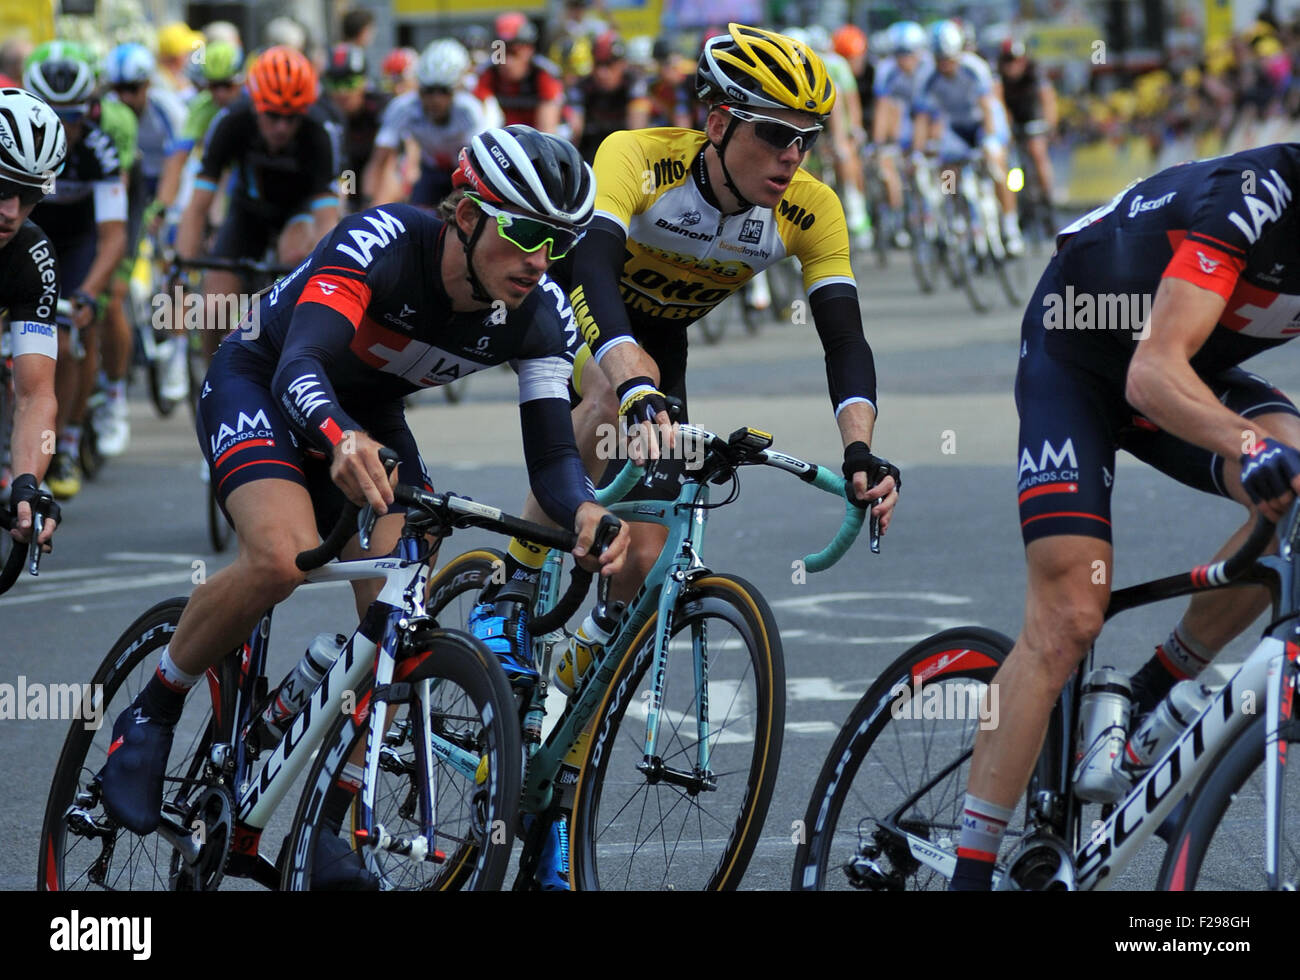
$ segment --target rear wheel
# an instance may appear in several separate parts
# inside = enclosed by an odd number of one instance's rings
[[[212,851],[192,853],[190,830],[210,792],[200,779],[217,727],[212,708],[235,683],[229,658],[190,690],[181,722],[177,725],[164,785],[163,816],[185,830],[177,841],[187,848],[185,857],[160,831],[142,838],[118,826],[103,810],[98,775],[106,760],[113,724],[154,674],[158,651],[170,641],[187,600],[179,597],[158,604],[137,619],[117,641],[90,681],[91,703],[81,701],[83,719],[74,721],[66,738],[54,776],[42,826],[37,887],[44,890],[113,889],[136,890],[168,890],[213,887],[219,881],[225,852],[209,862]],[[206,835],[204,843],[223,848],[228,844]]]
[[[322,835],[334,835],[358,852],[383,890],[499,890],[510,863],[515,815],[521,790],[521,743],[509,685],[493,654],[467,633],[437,629],[419,638],[420,654],[402,660],[387,699],[376,699],[367,683],[352,714],[342,714],[327,733],[312,768],[286,844],[281,884],[287,891],[317,887],[332,870],[316,864],[321,850]],[[374,847],[358,835],[357,791],[359,774],[347,764],[355,750],[366,743],[370,713],[383,707],[387,711],[374,800]],[[327,813],[341,802],[348,815],[333,826]],[[426,732],[432,752],[426,755]],[[396,843],[380,846],[385,837]]]

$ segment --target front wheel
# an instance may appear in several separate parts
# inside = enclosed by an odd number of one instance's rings
[[[375,699],[369,681],[358,694],[355,711],[340,715],[327,734],[315,759],[285,847],[281,886],[288,891],[326,887],[341,875],[316,861],[319,854],[347,857],[341,847],[322,849],[323,834],[343,839],[348,850],[360,850],[366,866],[382,890],[499,890],[510,862],[515,815],[521,791],[521,743],[508,681],[492,653],[467,633],[438,629],[420,637],[421,653],[401,661],[386,700]],[[361,747],[366,746],[370,711],[385,705],[384,744],[379,749],[373,820],[375,837],[382,831],[395,842],[391,847],[369,846],[357,833]]]
[[[777,773],[784,729],[785,675],[780,638],[768,604],[752,586],[735,576],[711,575],[697,580],[675,607],[662,683],[663,703],[654,758],[645,759],[646,722],[655,679],[650,669],[660,628],[657,613],[642,626],[617,665],[598,709],[575,793],[571,842],[571,872],[575,888],[621,890],[726,890],[738,887],[762,831]]]
[[[1190,799],[1187,811],[1167,850],[1157,886],[1162,890],[1248,890],[1267,889],[1265,857],[1266,770],[1263,766],[1267,717],[1263,712],[1221,754]],[[1300,848],[1294,836],[1286,834],[1291,822],[1283,816],[1277,886],[1285,891],[1300,888]],[[1288,815],[1300,812],[1300,776],[1290,767],[1283,770],[1281,814]],[[1282,748],[1300,741],[1300,720],[1284,722],[1281,732]],[[1293,749],[1289,758],[1298,757]]]
[[[945,631],[916,644],[882,673],[849,715],[824,763],[808,805],[792,877],[792,890],[864,890],[945,889],[955,861],[974,739],[978,726],[996,723],[996,695],[988,685],[1013,646],[1011,639],[984,628],[965,627]],[[1009,840],[1023,835],[1023,823],[1014,819],[1005,832]],[[935,864],[947,865],[947,875],[936,869]]]

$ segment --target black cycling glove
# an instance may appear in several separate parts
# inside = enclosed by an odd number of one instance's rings
[[[901,491],[901,474],[899,469],[887,460],[872,454],[868,445],[861,441],[855,441],[845,448],[844,453],[843,474],[846,481],[845,493],[850,502],[863,509],[874,504],[856,499],[852,486],[853,475],[859,471],[867,473],[868,489],[874,487],[887,476],[893,476],[896,490]]]

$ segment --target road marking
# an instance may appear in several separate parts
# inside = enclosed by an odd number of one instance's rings
[[[840,727],[828,721],[807,721],[803,722],[786,722],[785,731],[790,734],[803,735],[834,735],[838,733]]]
[[[140,552],[112,552],[105,554],[105,558],[112,561],[139,562],[161,562],[191,566],[194,560],[201,560],[174,553]]]
[[[827,677],[787,677],[787,699],[794,701],[858,701],[870,685],[870,682],[843,682],[833,681]]]
[[[120,577],[109,581],[86,583],[79,585],[77,595],[78,599],[87,595],[126,591],[166,584],[191,582],[191,572],[172,572],[124,578]],[[50,589],[14,595],[7,595],[0,599],[0,608],[46,601],[68,602],[67,590]]]
[[[823,605],[828,603],[857,602],[875,600],[911,600],[941,605],[958,605],[971,603],[971,597],[928,591],[820,593],[772,601],[770,605],[775,609],[790,609],[812,614],[842,616],[854,616],[854,611],[822,609]]]

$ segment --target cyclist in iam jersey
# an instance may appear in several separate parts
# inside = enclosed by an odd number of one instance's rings
[[[545,274],[553,256],[562,255],[585,233],[596,197],[592,172],[568,142],[518,126],[481,133],[462,152],[455,182],[466,190],[449,222],[407,204],[384,205],[344,218],[301,265],[261,298],[257,331],[237,330],[220,346],[202,387],[198,433],[217,495],[239,537],[238,559],[195,590],[153,679],[117,721],[102,780],[108,813],[137,834],[157,827],[165,763],[188,688],[245,638],[267,606],[284,599],[304,580],[293,559],[333,525],[345,499],[373,506],[380,514],[368,555],[381,556],[393,548],[402,524],[378,452],[387,445],[402,457],[394,478],[409,485],[430,486],[403,411],[403,396],[509,360],[518,369],[521,428],[531,485],[551,519],[578,532],[575,556],[584,562],[604,509],[598,506],[574,445],[567,388],[577,333],[567,296]],[[625,528],[600,558],[601,574],[618,572],[629,539]],[[364,612],[382,584],[372,580],[355,585],[358,612]],[[344,557],[361,555],[355,538]]]
[[[30,502],[49,466],[51,456],[42,450],[46,433],[54,431],[56,411],[54,384],[58,344],[54,313],[60,285],[57,257],[46,235],[28,218],[64,165],[68,144],[62,123],[50,105],[34,95],[15,87],[0,88],[0,311],[7,311],[14,361],[15,408],[10,441],[10,470],[0,472],[0,488],[8,497],[8,505],[17,522],[10,532],[21,543],[30,540],[32,518]],[[40,535],[43,542],[49,542],[57,525],[57,504]]]
[[[1125,189],[1109,204],[1068,225],[1025,313],[1015,394],[1020,417],[1018,499],[1028,570],[1025,622],[1014,648],[990,685],[999,698],[1000,724],[976,736],[953,889],[988,889],[1004,828],[1030,777],[1054,701],[1101,629],[1113,576],[1110,507],[1116,450],[1122,448],[1190,487],[1237,501],[1248,510],[1247,522],[1218,550],[1217,561],[1237,550],[1248,535],[1256,509],[1276,522],[1300,485],[1300,413],[1285,394],[1239,364],[1296,336],[1300,304],[1299,217],[1293,196],[1300,183],[1300,144],[1279,144],[1170,168]],[[1156,653],[1133,677],[1134,718],[1152,710],[1178,680],[1194,677],[1269,605],[1266,590],[1256,587],[1198,594]]]

